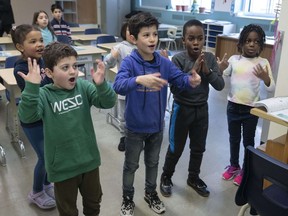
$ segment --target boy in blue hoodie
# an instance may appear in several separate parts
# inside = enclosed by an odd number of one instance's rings
[[[156,184],[158,169],[159,156],[163,135],[164,120],[167,96],[167,83],[171,83],[180,89],[190,91],[201,83],[201,79],[194,69],[188,74],[185,74],[180,70],[168,59],[154,51],[158,42],[158,20],[149,13],[144,12],[135,15],[129,19],[128,26],[133,42],[137,47],[130,55],[124,59],[118,72],[113,86],[116,93],[126,96],[126,102],[125,117],[126,123],[125,158],[123,170],[123,200],[121,208],[120,215],[130,216],[134,214],[134,209],[135,205],[133,201],[134,191],[133,185],[135,173],[139,166],[139,159],[141,151],[144,150],[144,160],[146,168],[145,179],[145,194],[144,199],[152,210],[159,214],[165,212],[165,207],[163,203],[159,198],[156,191]]]

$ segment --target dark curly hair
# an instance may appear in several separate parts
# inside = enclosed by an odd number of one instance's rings
[[[265,37],[266,37],[265,33],[262,28],[258,25],[254,24],[250,24],[246,26],[244,26],[244,27],[240,34],[239,39],[237,45],[238,52],[242,54],[242,48],[245,44],[248,36],[250,32],[256,32],[258,34],[259,40],[259,45],[260,49],[258,55],[260,55],[260,54],[263,50],[266,39]]]

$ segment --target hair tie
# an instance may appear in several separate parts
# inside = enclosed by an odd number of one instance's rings
[[[15,24],[13,27],[12,25],[12,30],[15,31],[17,27]]]

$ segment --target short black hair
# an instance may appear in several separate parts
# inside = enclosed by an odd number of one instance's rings
[[[45,67],[53,71],[53,67],[57,65],[59,61],[63,59],[64,58],[74,56],[77,58],[78,55],[74,48],[69,45],[58,42],[53,42],[49,44],[45,47],[45,48],[42,56],[45,64]]]
[[[54,3],[56,4],[52,4],[51,7],[51,12],[53,13],[55,9],[58,9],[61,10],[63,13],[63,9],[60,4]]]
[[[250,24],[246,26],[244,26],[244,27],[240,34],[239,39],[237,45],[238,52],[242,54],[242,48],[246,42],[248,36],[250,32],[255,32],[258,34],[259,40],[259,45],[260,49],[258,55],[258,57],[263,50],[266,39],[266,37],[265,33],[261,27],[261,26],[254,24]]]
[[[126,37],[126,33],[128,25],[128,22],[126,22],[122,25],[120,33],[122,39],[124,40],[128,39]]]
[[[182,35],[183,34],[182,36],[184,37],[186,33],[188,27],[194,26],[198,26],[202,28],[204,32],[205,35],[204,27],[201,21],[200,21],[196,19],[190,19],[192,20],[188,20],[184,25],[183,27],[183,31]]]
[[[128,23],[128,27],[131,35],[132,35],[137,39],[141,28],[145,27],[149,27],[155,25],[158,31],[159,23],[156,17],[152,16],[151,13],[147,12],[142,12],[134,15],[129,19]]]

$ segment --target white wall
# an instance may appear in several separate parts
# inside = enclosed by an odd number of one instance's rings
[[[34,12],[36,12],[40,10],[43,10],[47,12],[51,20],[52,16],[50,9],[51,5],[56,1],[52,0],[11,0],[11,4],[13,9],[15,21],[15,25],[26,24],[32,24],[32,21]]]

